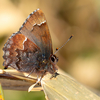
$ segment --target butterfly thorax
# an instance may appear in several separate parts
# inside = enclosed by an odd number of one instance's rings
[[[48,57],[43,54],[41,56],[37,57],[38,65],[37,64],[38,68],[37,66],[37,72],[45,72],[43,71],[48,72],[49,72],[53,74],[57,69],[55,66],[57,61],[58,61],[58,58],[54,55],[52,54]]]

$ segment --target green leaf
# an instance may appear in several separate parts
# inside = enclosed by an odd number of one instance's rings
[[[46,96],[46,99],[49,100],[100,100],[100,96],[99,98],[96,94],[93,93],[84,86],[79,83],[75,80],[69,76],[67,75],[63,75],[61,74],[56,76],[56,78],[54,78],[50,79],[51,75],[52,74],[48,74],[46,75],[45,75],[41,81],[44,92]]]
[[[1,84],[0,85],[0,100],[4,100],[3,92]]]

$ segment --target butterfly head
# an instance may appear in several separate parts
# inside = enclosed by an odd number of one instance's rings
[[[46,69],[47,67],[47,72],[50,72],[51,74],[55,73],[57,69],[56,64],[58,61],[58,57],[55,56],[57,55],[51,55],[49,59],[49,62],[47,64]]]

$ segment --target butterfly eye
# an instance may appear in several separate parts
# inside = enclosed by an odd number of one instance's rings
[[[51,58],[52,63],[53,62],[55,62],[55,57],[53,55]]]
[[[58,62],[58,57],[57,57],[54,55],[51,56],[51,61],[54,63]]]

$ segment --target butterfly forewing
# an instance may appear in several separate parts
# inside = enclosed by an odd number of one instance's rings
[[[49,56],[52,52],[52,46],[51,39],[48,27],[46,21],[46,19],[42,11],[38,9],[37,10],[30,14],[29,16],[23,24],[21,28],[20,27],[20,32],[26,36],[39,47],[40,47],[41,50],[44,55],[45,55],[45,54]]]

